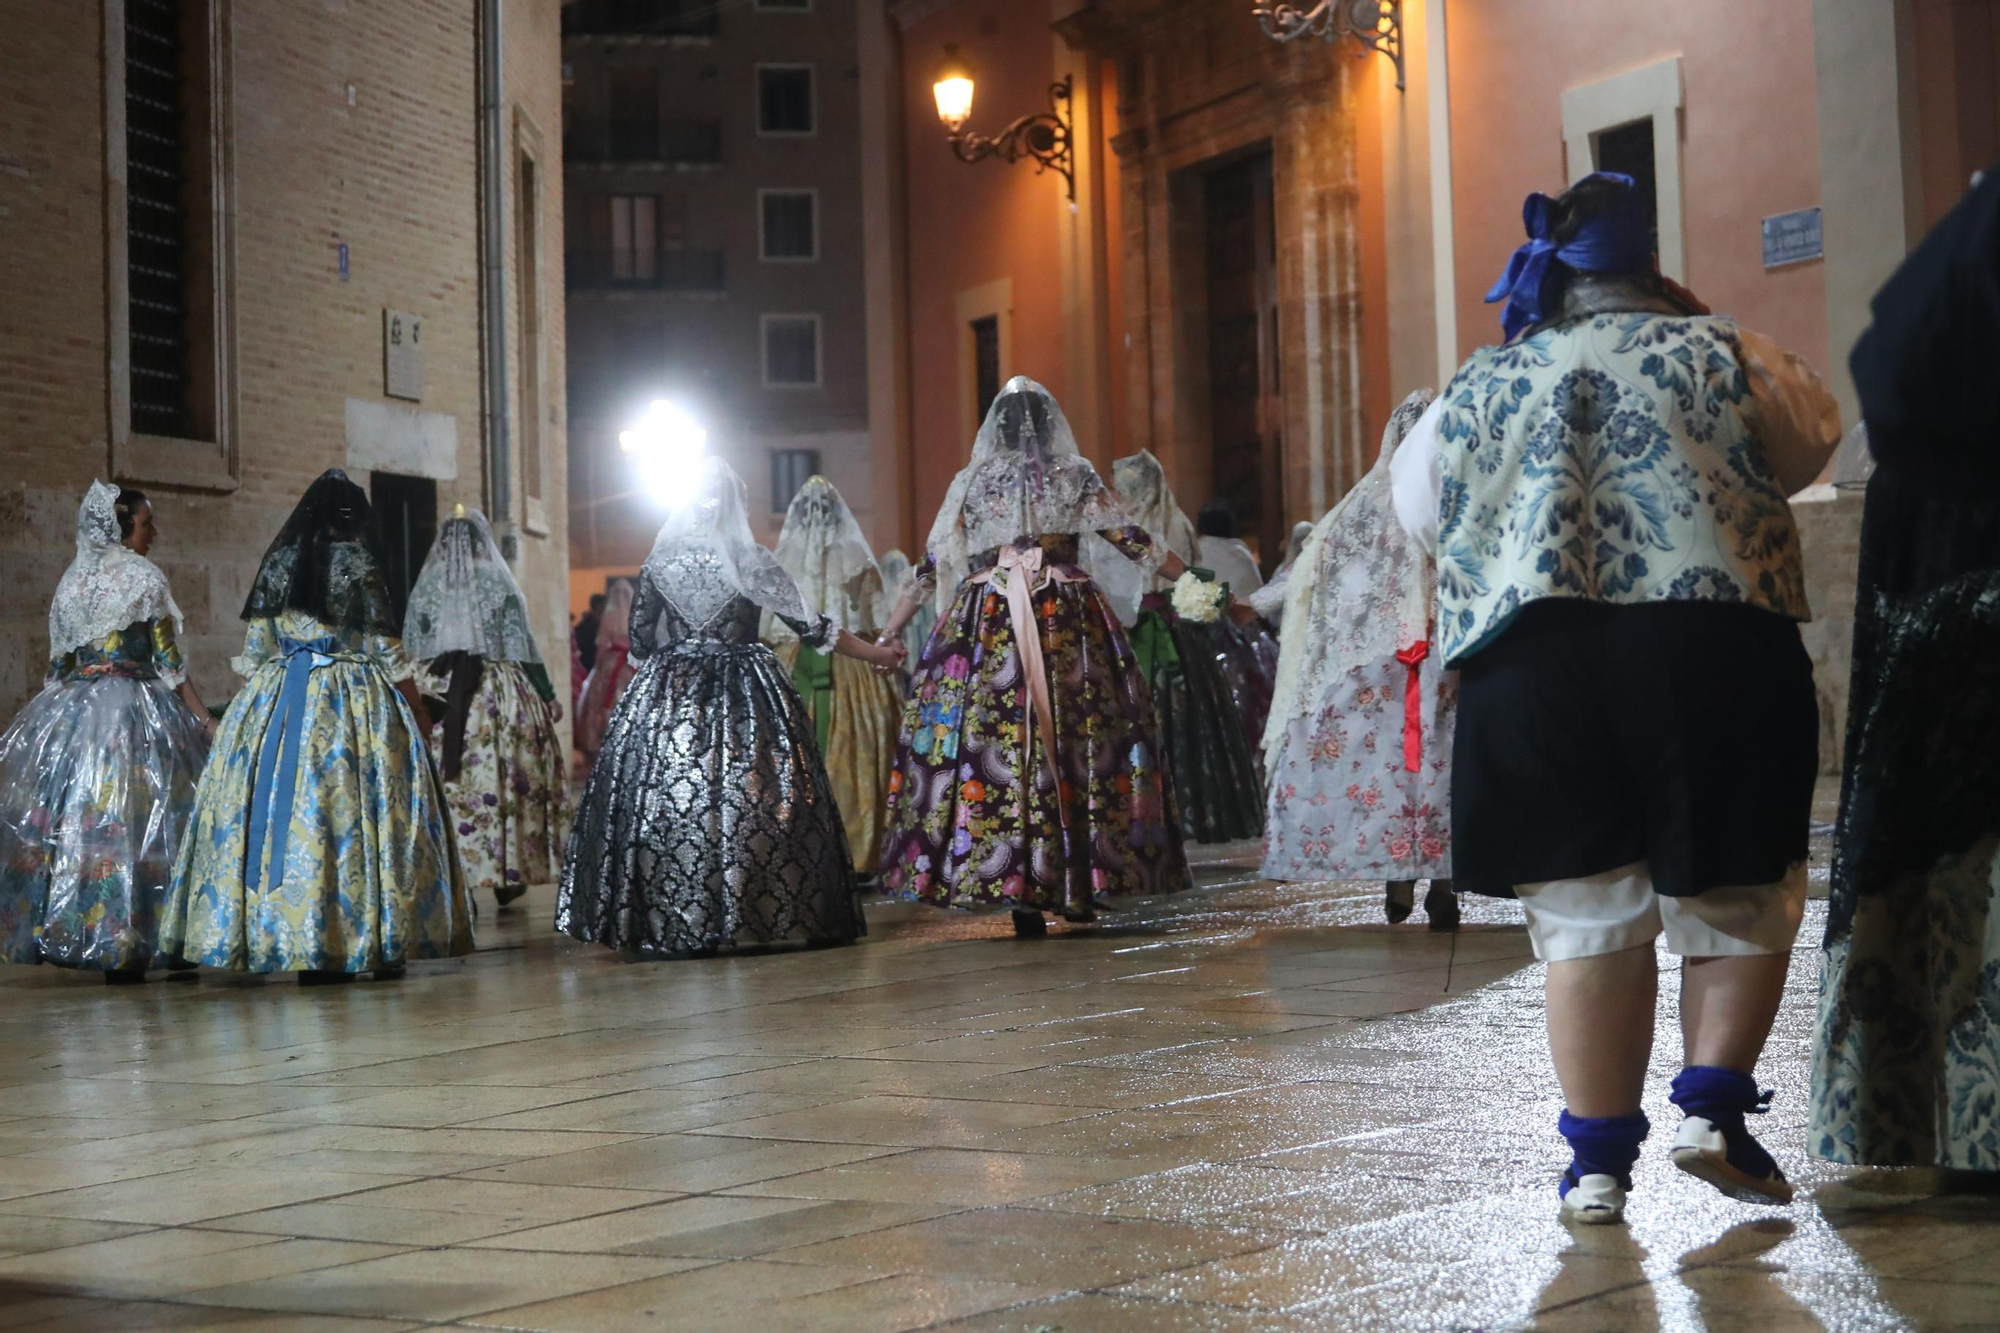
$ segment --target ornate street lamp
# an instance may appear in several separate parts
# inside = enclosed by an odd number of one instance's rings
[[[1252,11],[1265,35],[1282,44],[1311,34],[1331,43],[1342,37],[1354,37],[1363,48],[1386,55],[1395,64],[1397,89],[1405,90],[1405,64],[1402,37],[1402,0],[1319,0],[1312,5],[1279,3],[1274,0],[1257,0]]]
[[[970,117],[975,89],[974,75],[954,44],[945,46],[945,57],[934,76],[933,91],[939,117],[947,130],[954,153],[967,164],[993,156],[1012,164],[1025,156],[1036,162],[1037,174],[1052,169],[1064,176],[1070,203],[1076,202],[1070,113],[1072,81],[1067,77],[1049,87],[1050,110],[1021,116],[995,136],[987,137],[963,129]]]

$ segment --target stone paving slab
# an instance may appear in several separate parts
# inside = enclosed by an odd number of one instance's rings
[[[1035,941],[1013,940],[1004,918],[949,915],[902,903],[871,904],[872,936],[853,949],[639,964],[551,935],[549,889],[486,921],[472,959],[414,966],[405,982],[302,992],[285,980],[220,977],[119,991],[50,968],[0,968],[0,1329],[391,1333],[410,1328],[743,1330],[1227,1333],[1243,1330],[2000,1330],[2000,1200],[1943,1194],[1933,1173],[1843,1171],[1801,1153],[1817,953],[1801,951],[1762,1078],[1779,1092],[1767,1139],[1803,1197],[1785,1211],[1731,1203],[1667,1167],[1659,1136],[1637,1171],[1630,1227],[1570,1230],[1557,1219],[1552,1182],[1562,1163],[1533,962],[1514,904],[1472,901],[1458,937],[1381,923],[1378,886],[1260,884],[1244,847],[1203,853],[1200,890]],[[1646,1109],[1665,1125],[1677,1016],[1669,983]]]

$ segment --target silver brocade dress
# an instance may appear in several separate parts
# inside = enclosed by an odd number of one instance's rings
[[[713,551],[689,545],[644,577],[632,615],[631,648],[637,671],[611,714],[565,856],[555,927],[579,939],[637,952],[666,953],[780,939],[850,940],[865,932],[841,819],[804,704],[770,648],[759,641],[760,606],[737,592]],[[827,628],[786,620],[803,640],[820,647]]]

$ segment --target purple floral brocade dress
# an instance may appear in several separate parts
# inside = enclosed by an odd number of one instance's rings
[[[1097,898],[1158,895],[1187,888],[1188,874],[1150,691],[1114,611],[1077,562],[1079,539],[1075,533],[1017,540],[1016,548],[1039,547],[1043,569],[1031,598],[1046,672],[1060,789],[1045,759],[1007,600],[999,583],[983,581],[1001,553],[982,552],[933,631],[913,678],[889,789],[891,832],[883,867],[890,890],[939,906],[1036,909],[1082,915]],[[1099,534],[1129,558],[1144,558],[1152,544],[1142,527],[1120,527]],[[936,562],[928,555],[915,574],[921,582],[936,578]]]

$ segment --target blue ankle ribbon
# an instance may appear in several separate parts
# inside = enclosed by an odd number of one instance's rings
[[[310,673],[315,666],[326,664],[341,646],[336,638],[328,637],[307,641],[281,638],[278,651],[285,658],[285,675],[276,711],[263,737],[252,795],[245,883],[253,892],[263,885],[265,870],[264,848],[268,837],[270,848],[268,864],[271,883],[281,883],[297,784],[299,761],[306,714],[305,702]]]
[[[1737,1070],[1714,1066],[1688,1066],[1677,1075],[1670,1088],[1669,1100],[1687,1114],[1700,1116],[1713,1122],[1741,1128],[1744,1115],[1767,1113],[1775,1091],[1759,1089],[1753,1076]]]
[[[1573,1162],[1558,1191],[1566,1194],[1568,1186],[1585,1175],[1602,1174],[1613,1176],[1625,1188],[1631,1188],[1630,1171],[1638,1157],[1641,1145],[1650,1132],[1650,1122],[1643,1112],[1617,1117],[1577,1117],[1564,1108],[1559,1117],[1558,1130],[1572,1147]]]

